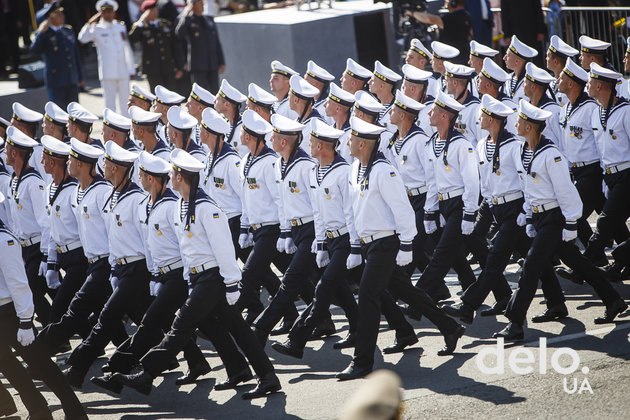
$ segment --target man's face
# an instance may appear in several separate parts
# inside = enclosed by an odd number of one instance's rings
[[[504,57],[504,59],[506,66],[509,70],[516,71],[523,60],[515,54],[515,53],[508,49]]]
[[[152,111],[158,113],[159,113],[163,116],[161,118],[163,122],[166,122],[167,118],[166,118],[168,110],[171,107],[157,101],[155,101],[152,106]]]
[[[76,178],[78,176],[79,172],[79,163],[80,161],[72,156],[70,156],[67,163],[68,168],[68,172],[71,176]]]
[[[204,8],[204,2],[202,1],[194,1],[193,4],[192,10],[195,15],[199,15],[203,14]]]
[[[304,77],[305,80],[310,84],[315,87],[321,92],[324,85],[323,83],[315,79],[311,76],[309,74],[305,74]]]
[[[272,148],[276,153],[279,153],[287,147],[287,144],[286,137],[283,135],[274,131],[272,134],[271,138],[271,142]]]
[[[309,138],[309,143],[310,155],[315,159],[319,158],[320,154],[319,152],[320,150],[319,146],[320,140],[317,139],[311,135]]]
[[[113,182],[115,172],[116,172],[117,167],[114,163],[107,159],[104,160],[103,170],[103,174],[105,179],[111,182]]]
[[[203,110],[203,106],[197,101],[193,98],[191,97],[190,96],[185,104],[186,109],[188,113],[196,117],[201,115],[201,113]]]
[[[443,75],[445,71],[444,69],[443,60],[439,59],[434,56],[431,61],[431,64],[433,71],[439,73]]]
[[[77,124],[72,121],[69,118],[66,126],[68,132],[68,136],[77,138],[77,133],[78,135],[79,131]]]
[[[142,187],[145,191],[150,192],[150,185],[151,187],[150,179],[151,177],[145,171],[141,170],[140,169],[138,176]]]
[[[443,111],[438,107],[434,104],[428,114],[429,118],[429,124],[434,127],[437,127],[442,119]]]
[[[6,154],[6,163],[11,166],[14,166],[16,161],[15,156],[18,152],[17,151],[14,147],[7,143],[5,148]]]
[[[545,58],[546,66],[548,69],[553,71],[552,68],[552,67],[556,67],[554,65],[554,63],[555,58],[553,52],[549,49],[548,48]]]
[[[392,106],[389,112],[390,114],[390,122],[395,125],[399,124],[403,121],[404,117],[404,111],[400,107],[396,106]]]
[[[113,8],[108,7],[101,10],[101,16],[106,22],[110,22],[114,20],[115,14]]]
[[[481,112],[480,115],[480,125],[481,129],[487,130],[490,128],[491,122],[491,117],[486,114],[487,113]]]
[[[422,70],[424,70],[424,69],[426,65],[426,60],[422,55],[415,51],[411,49],[410,48],[407,52],[405,59],[405,63],[413,66]]]
[[[561,72],[559,77],[557,81],[557,84],[559,92],[567,94],[570,89],[571,82],[572,81],[565,72]]]
[[[54,26],[61,26],[64,24],[65,20],[65,16],[63,12],[64,11],[58,11],[51,13],[49,16],[49,23]]]
[[[215,110],[219,113],[225,115],[229,112],[230,104],[230,102],[226,99],[221,96],[222,95],[217,95],[215,101]]]
[[[336,105],[338,105],[337,103],[329,98],[328,97],[324,103],[324,107],[326,116],[331,117],[335,116],[336,115],[337,109]]]
[[[468,63],[470,67],[474,68],[474,69],[476,73],[480,73],[481,70],[483,66],[483,59],[479,57],[472,54],[470,54]]]
[[[181,132],[173,127],[169,122],[167,129],[168,136],[172,144],[174,144],[176,148],[178,148],[182,149],[183,147],[183,137]]]
[[[43,165],[45,173],[50,174],[52,174],[54,170],[55,162],[54,163],[54,158],[46,154],[42,154],[42,157],[41,162]]]
[[[271,92],[280,100],[283,98],[278,95],[284,96],[285,92],[289,90],[289,78],[286,77],[277,73],[271,73],[269,83]]]
[[[594,54],[581,51],[579,58],[580,60],[580,64],[582,68],[588,71],[590,70],[590,64],[593,62],[601,64],[600,61],[602,61],[599,54]]]
[[[457,78],[449,77],[445,77],[447,93],[448,93],[452,95],[456,95],[459,84]]]
[[[103,125],[103,137],[104,143],[105,143],[110,140],[116,140],[118,136],[117,135],[118,131],[106,125]]]
[[[358,159],[361,147],[361,145],[365,142],[356,136],[352,134],[351,133],[348,140],[348,144],[350,155]]]
[[[171,178],[172,186],[176,191],[180,192],[181,187],[182,179],[181,175],[174,168],[172,169],[171,170]]]
[[[144,110],[148,111],[151,106],[151,104],[133,95],[129,95],[127,105],[128,109],[132,106],[136,106]]]
[[[131,130],[135,139],[142,139],[144,135],[144,131],[142,127],[141,126],[136,124],[132,124],[132,126]]]

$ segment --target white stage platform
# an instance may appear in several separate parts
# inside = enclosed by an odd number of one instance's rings
[[[322,8],[308,11],[308,5],[303,5],[299,11],[295,6],[285,8],[253,12],[215,18],[226,58],[226,72],[222,76],[245,93],[249,83],[253,82],[268,90],[271,60],[277,59],[304,75],[308,59],[313,60],[339,78],[345,67],[347,57],[353,58],[371,70],[375,58],[396,69],[399,57],[391,21],[391,5],[382,3],[375,4],[371,1],[361,1],[334,2],[332,9],[322,2]]]

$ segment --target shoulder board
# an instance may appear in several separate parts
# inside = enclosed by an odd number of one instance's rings
[[[72,30],[72,26],[68,24],[64,24],[63,27],[68,29]]]

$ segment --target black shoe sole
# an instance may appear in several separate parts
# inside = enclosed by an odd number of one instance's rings
[[[242,397],[245,400],[250,400],[263,397],[279,392],[282,388],[280,384],[276,384],[276,385],[268,387],[266,389],[256,392],[252,392],[243,394]]]

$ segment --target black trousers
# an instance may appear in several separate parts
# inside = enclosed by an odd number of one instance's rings
[[[626,221],[630,215],[630,200],[628,200],[630,193],[630,169],[625,170],[614,174],[604,175],[604,180],[609,190],[608,195],[597,221],[596,229],[589,241],[584,254],[592,261],[596,261],[605,257],[604,248],[611,243],[613,239],[619,244],[630,238],[630,234],[626,226]]]
[[[99,315],[98,321],[88,336],[72,353],[68,361],[74,370],[85,375],[94,361],[102,354],[107,344],[111,341],[119,326],[124,315],[128,315],[131,320],[137,325],[141,325],[142,319],[153,298],[149,295],[149,283],[151,276],[146,265],[146,260],[142,259],[125,265],[116,267],[116,273],[119,280],[119,285],[112,293]]]
[[[314,221],[300,226],[293,226],[291,234],[298,251],[291,255],[291,261],[284,275],[279,289],[267,307],[254,322],[256,328],[268,333],[278,322],[290,308],[295,309],[294,300],[299,295],[308,305],[312,302],[314,291],[313,277],[318,273],[314,255],[311,251],[311,246],[315,238]]]
[[[461,231],[461,225],[463,214],[463,202],[460,196],[439,202],[440,213],[444,218],[446,222],[435,248],[432,259],[415,286],[425,291],[433,298],[443,295],[450,294],[444,282],[444,278],[452,266],[456,270],[461,285],[464,290],[474,282],[476,278],[470,266],[466,261],[464,249],[464,236]]]
[[[43,256],[40,250],[40,244],[38,243],[22,248],[22,256],[24,261],[27,278],[33,297],[35,312],[38,321],[44,326],[50,322],[51,316],[51,306],[45,295],[47,294],[54,300],[54,291],[48,288],[45,277],[38,275],[39,269]]]
[[[177,85],[177,80],[175,77],[174,69],[162,69],[167,71],[167,73],[147,74],[146,75],[147,80],[150,86],[151,92],[154,92],[157,85],[161,85],[172,91],[176,91],[178,86]]]
[[[578,238],[585,247],[593,233],[587,218],[594,212],[601,213],[605,201],[605,197],[602,190],[602,182],[603,178],[602,171],[599,162],[583,167],[573,167],[570,169],[572,177],[581,199],[583,206],[582,216],[578,220]]]
[[[70,102],[78,102],[79,94],[79,85],[65,85],[67,86],[49,87],[47,88],[49,100],[53,102],[63,109],[66,109]]]
[[[346,280],[346,261],[350,252],[350,245],[349,234],[347,233],[337,238],[327,238],[326,243],[330,260],[328,264],[323,271],[321,278],[316,286],[313,300],[307,308],[302,312],[293,326],[288,336],[290,340],[300,346],[304,347],[315,327],[329,316],[329,307],[334,298],[344,311],[349,322],[349,329],[351,333],[356,331],[358,306]]]
[[[556,254],[562,261],[590,284],[606,306],[621,297],[606,279],[604,273],[584,256],[577,247],[574,241],[566,242],[562,240],[562,232],[565,220],[560,209],[557,208],[543,213],[534,214],[532,220],[536,233],[524,264],[518,288],[511,298],[505,313],[506,317],[519,325],[523,325],[527,311],[536,291],[541,268],[551,264],[552,257]],[[562,293],[556,277],[555,282],[547,282],[545,296],[549,295],[554,301],[565,301],[559,297]]]
[[[77,332],[84,340],[88,337],[93,326],[90,321],[94,316],[99,314],[112,293],[111,285],[109,279],[111,268],[107,258],[103,258],[88,265],[86,280],[72,300],[66,312],[61,318],[59,322],[49,324],[38,333],[38,339],[46,349],[50,352],[69,339]],[[127,337],[122,320],[112,327],[112,341],[119,346]]]
[[[218,74],[218,70],[201,70],[203,71],[195,70],[191,70],[190,73],[191,83],[197,83],[202,87],[212,92],[218,91],[219,87]]]
[[[616,263],[620,264],[623,267],[630,265],[630,240],[626,240],[618,246],[612,251],[612,255]]]
[[[417,235],[414,237],[413,244],[413,257],[412,264],[407,268],[413,271],[416,267],[420,272],[424,271],[429,262],[429,257],[432,253],[434,244],[424,229],[424,207],[426,199],[426,193],[425,193],[414,196],[410,196],[409,200],[414,210],[417,231]]]
[[[147,309],[136,332],[118,347],[111,357],[108,362],[113,371],[128,374],[134,365],[138,363],[144,354],[161,341],[170,328],[176,312],[184,303],[188,297],[188,283],[183,277],[183,267],[159,276],[157,279],[162,285],[157,295]],[[183,351],[189,367],[193,367],[204,361],[204,357],[201,351],[191,336]]]
[[[505,298],[511,295],[511,289],[503,274],[512,253],[522,239],[525,234],[524,228],[517,225],[516,220],[522,208],[523,199],[498,205],[488,206],[498,226],[498,230],[494,238],[493,243],[487,255],[483,270],[476,281],[464,291],[461,300],[470,306],[476,309],[481,305],[492,289],[497,301]]]
[[[51,316],[50,323],[58,322],[66,312],[77,291],[82,287],[86,279],[88,264],[87,258],[85,256],[82,247],[77,249],[58,255],[58,266],[65,271],[60,287],[55,290],[56,293],[51,306]]]
[[[240,215],[232,217],[227,221],[230,229],[232,240],[236,253],[236,257],[242,261],[245,264],[251,252],[252,248],[248,248],[244,249],[240,247],[238,240],[240,233]],[[262,284],[267,290],[271,296],[274,296],[277,292],[280,286],[280,281],[271,268],[269,264],[261,275],[261,280]],[[253,304],[247,308],[254,313],[260,313],[262,310],[260,302],[257,304]],[[277,268],[284,274],[287,265],[281,264],[281,268]]]
[[[259,342],[251,329],[244,320],[235,306],[229,306],[225,297],[226,292],[224,283],[217,267],[191,276],[192,291],[184,304],[177,313],[170,330],[158,345],[151,349],[141,360],[145,370],[152,376],[156,377],[168,368],[170,362],[186,345],[196,328],[206,333],[208,326],[218,322],[232,335],[245,354],[259,378],[274,370],[272,365]],[[228,375],[233,376],[228,370]]]
[[[285,273],[292,256],[277,251],[276,247],[276,243],[280,233],[279,224],[261,227],[253,232],[254,240],[254,245],[242,270],[241,293],[237,306],[240,310],[247,308],[252,309],[258,313],[262,312],[264,308],[261,302],[258,294],[264,274],[272,262],[281,271]],[[284,316],[288,319],[297,319],[297,312],[295,305],[289,306]],[[269,290],[270,294],[276,295],[279,285],[277,290]]]
[[[65,378],[57,366],[48,356],[40,344],[36,341],[25,347],[21,346],[17,340],[17,333],[19,322],[13,304],[11,303],[0,306],[0,361],[0,370],[18,392],[29,413],[34,413],[47,407],[47,402],[36,388],[26,370],[16,358],[12,349],[28,364],[29,368],[38,373],[42,378],[44,382],[55,394],[60,401],[67,419],[86,415],[82,405],[68,384]]]
[[[437,307],[430,297],[423,291],[411,285],[408,279],[404,281],[404,276],[393,275],[396,264],[395,260],[399,249],[399,240],[397,236],[393,235],[388,237],[376,240],[362,246],[362,251],[365,261],[365,265],[359,291],[358,313],[357,338],[354,356],[354,362],[357,367],[369,369],[374,365],[374,353],[378,334],[381,309],[381,295],[385,290],[389,290],[436,325],[442,334],[452,333],[458,328],[458,324]]]

